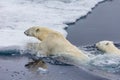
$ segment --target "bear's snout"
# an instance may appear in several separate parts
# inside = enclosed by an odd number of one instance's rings
[[[25,31],[24,34],[28,36],[29,34],[28,35],[27,31]]]

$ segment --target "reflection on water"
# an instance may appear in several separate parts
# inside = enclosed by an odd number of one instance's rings
[[[48,72],[47,69],[47,65],[44,61],[39,59],[40,60],[35,60],[31,62],[27,62],[29,63],[24,66],[30,70],[30,71],[34,72],[38,72],[43,74],[44,72],[44,74]]]

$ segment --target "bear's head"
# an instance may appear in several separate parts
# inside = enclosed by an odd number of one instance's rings
[[[115,46],[114,45],[113,41],[108,41],[104,40],[106,41],[101,41],[97,43],[96,42],[96,47],[100,50],[106,52],[108,52],[114,49]]]
[[[42,27],[32,27],[28,29],[24,32],[25,35],[34,37],[42,41],[52,32],[54,32],[54,31],[48,28]]]
[[[38,27],[32,27],[28,29],[24,32],[25,35],[30,36],[36,36],[37,33],[41,31],[40,30]]]

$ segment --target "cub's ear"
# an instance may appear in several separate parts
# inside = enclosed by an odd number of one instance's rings
[[[109,43],[104,44],[107,45],[109,45]]]
[[[39,32],[40,30],[41,29],[36,29],[36,32]]]

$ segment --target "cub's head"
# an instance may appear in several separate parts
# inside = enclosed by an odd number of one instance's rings
[[[105,52],[109,52],[114,46],[114,43],[111,41],[101,41],[97,43],[96,42],[96,47],[100,50]]]
[[[47,37],[49,33],[56,32],[48,28],[44,27],[32,27],[28,29],[24,32],[25,35],[35,37],[40,40],[41,40],[41,41]]]

